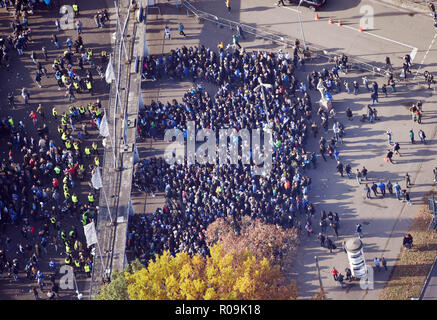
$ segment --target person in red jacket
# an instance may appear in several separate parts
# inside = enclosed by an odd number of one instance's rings
[[[54,188],[58,188],[59,186],[59,182],[57,178],[53,178],[52,184]]]
[[[333,276],[334,280],[337,281],[339,272],[338,271],[334,266],[331,271],[330,271]]]

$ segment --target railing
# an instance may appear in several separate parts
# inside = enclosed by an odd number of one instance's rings
[[[270,41],[274,43],[281,44],[286,47],[290,47],[294,45],[294,41],[289,36],[264,30],[260,28],[256,28],[252,26],[234,21],[208,13],[198,9],[189,2],[184,0],[183,5],[187,11],[187,14],[190,13],[196,16],[199,21],[203,20],[211,22],[219,26],[228,27],[232,30],[237,30],[238,24],[243,31],[243,32],[254,35],[256,37]],[[378,66],[366,61],[360,60],[349,56],[348,59],[352,69],[370,71],[374,75],[385,76],[386,71],[382,66]],[[323,57],[331,61],[335,55],[339,55],[339,53],[329,52],[327,48],[316,47],[312,44],[308,46],[315,57]]]

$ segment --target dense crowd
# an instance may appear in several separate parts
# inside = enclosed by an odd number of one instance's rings
[[[24,87],[20,89],[22,99],[35,129],[28,128],[22,120],[17,120],[10,116],[3,116],[0,122],[1,138],[8,150],[8,157],[0,160],[0,273],[7,272],[16,282],[20,281],[19,274],[24,271],[28,279],[37,281],[42,291],[46,286],[44,279],[50,278],[52,285],[48,293],[49,298],[55,298],[59,289],[56,280],[59,268],[54,258],[62,258],[62,264],[70,265],[77,272],[85,273],[90,278],[93,266],[94,246],[87,247],[79,228],[97,219],[96,194],[92,187],[85,197],[88,201],[80,200],[83,189],[80,182],[91,178],[91,172],[101,165],[97,142],[91,140],[89,132],[98,127],[104,112],[100,99],[90,99],[88,104],[78,103],[70,105],[67,111],[60,113],[54,105],[48,106],[40,103],[30,95],[30,90]],[[96,72],[102,76],[102,70],[106,67],[107,53],[102,49],[101,63],[95,62],[92,48],[85,49],[84,39],[79,34],[74,44],[69,37],[62,53],[54,58],[52,65],[53,72],[48,72],[46,66],[49,60],[48,51],[53,56],[54,52],[43,45],[40,52],[31,51],[30,57],[37,68],[35,82],[41,87],[41,76],[56,78],[60,90],[65,90],[65,96],[70,101],[76,98],[75,94],[92,93],[93,73]],[[17,60],[22,60],[31,34],[27,15],[33,15],[33,1],[7,1],[14,4],[15,18],[11,26],[11,34],[1,38],[0,62],[8,68],[12,67],[19,61],[10,61],[10,53],[15,48],[18,54]],[[8,102],[11,109],[16,109],[17,99],[14,92],[9,92]],[[64,46],[58,42],[56,34],[52,34],[54,49],[59,49]],[[49,123],[55,120],[60,125],[50,129]],[[10,233],[12,229],[22,230],[15,234]],[[32,291],[38,298],[38,292],[35,286]]]
[[[141,161],[135,168],[135,183],[137,187],[153,195],[157,192],[165,192],[166,205],[152,214],[132,219],[128,238],[128,247],[145,262],[163,250],[169,250],[172,255],[182,250],[207,255],[208,251],[205,241],[205,231],[209,224],[219,217],[232,216],[237,234],[239,229],[238,222],[244,214],[286,228],[294,227],[312,234],[312,219],[315,209],[309,198],[311,179],[304,173],[308,168],[317,166],[317,154],[307,151],[305,146],[311,129],[315,135],[318,130],[316,122],[312,117],[313,104],[308,93],[310,89],[319,90],[324,99],[332,99],[332,95],[340,90],[339,71],[347,72],[347,56],[336,57],[332,70],[324,69],[320,72],[312,71],[304,81],[298,81],[295,70],[305,65],[299,54],[299,47],[295,45],[292,55],[281,52],[247,52],[243,50],[226,50],[219,47],[219,53],[201,46],[172,50],[168,56],[148,57],[144,63],[143,75],[147,78],[158,79],[164,76],[174,79],[190,79],[194,82],[210,82],[220,87],[214,97],[210,96],[200,83],[193,86],[184,96],[181,102],[174,100],[165,104],[153,101],[140,112],[138,130],[141,136],[154,138],[161,137],[166,129],[178,128],[187,135],[186,128],[187,121],[195,121],[197,130],[201,128],[219,129],[223,128],[250,129],[263,128],[272,122],[273,136],[273,169],[265,176],[254,175],[250,165],[243,164],[240,156],[238,164],[221,166],[196,164],[188,167],[180,164],[169,165],[163,158],[154,158]],[[315,109],[326,132],[328,128],[328,119],[336,115],[329,106],[321,105]],[[322,144],[334,149],[344,132],[342,124],[335,120],[338,130],[334,138]],[[272,85],[265,89],[265,103],[261,91],[254,90],[260,83]]]

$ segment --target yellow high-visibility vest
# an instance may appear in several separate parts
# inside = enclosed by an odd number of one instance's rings
[[[78,201],[78,199],[76,195],[74,193],[72,196],[72,201],[73,203],[77,203]]]
[[[74,11],[77,12],[78,12],[78,8],[77,4],[73,4],[72,6]]]
[[[56,108],[53,108],[52,111],[52,115],[55,116],[59,113],[57,111]]]
[[[94,203],[94,196],[91,194],[89,194],[88,197],[88,201],[92,203],[93,201]]]
[[[92,85],[90,81],[87,81],[86,84],[87,89],[91,89],[92,87]]]

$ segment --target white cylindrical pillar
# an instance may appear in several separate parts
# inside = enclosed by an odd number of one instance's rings
[[[363,250],[363,245],[361,240],[357,238],[353,238],[348,240],[347,240],[345,244],[345,248],[347,253],[351,271],[353,276],[357,278],[364,278],[367,274],[367,268]]]

